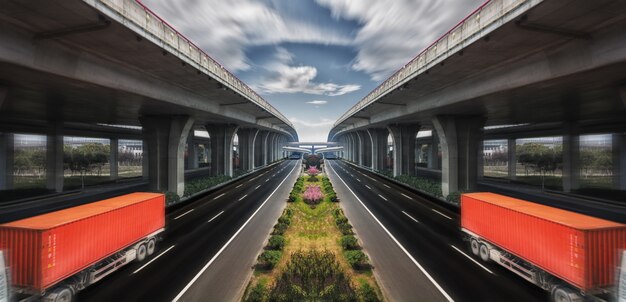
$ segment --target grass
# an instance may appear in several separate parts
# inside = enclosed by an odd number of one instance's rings
[[[286,242],[281,259],[273,270],[268,270],[260,268],[256,268],[244,298],[248,296],[257,285],[262,282],[269,292],[289,263],[292,254],[299,251],[328,251],[334,254],[341,270],[346,274],[352,287],[356,290],[361,289],[364,283],[368,283],[379,297],[383,297],[381,293],[370,267],[357,270],[352,268],[344,256],[345,252],[341,245],[342,235],[336,225],[332,212],[340,207],[338,202],[330,202],[327,197],[320,203],[314,206],[307,204],[302,200],[303,196],[299,195],[294,202],[289,202],[287,208],[293,211],[290,225],[284,233]],[[322,185],[321,179],[324,175],[317,175],[315,181],[310,181],[309,176],[304,176],[304,187],[309,184]]]

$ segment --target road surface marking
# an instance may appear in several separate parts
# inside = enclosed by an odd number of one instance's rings
[[[218,217],[225,212],[223,211],[222,211],[216,215],[207,222],[208,223],[209,223]]]
[[[365,185],[368,189],[372,190],[371,187],[370,187],[367,185]]]
[[[409,253],[391,233],[387,229],[360,199],[351,189],[346,183],[339,175],[335,173],[336,175],[352,194],[373,218],[389,236],[412,261],[420,270],[434,285],[439,291],[448,301],[452,302],[454,301],[445,291],[431,276]],[[333,167],[329,165],[333,171]]]
[[[215,200],[225,195],[225,193],[223,193],[213,198],[213,200]]]
[[[356,180],[359,182],[361,182],[361,180],[357,178]]]
[[[266,179],[265,182],[268,182],[269,180],[270,179]]]
[[[450,220],[453,220],[453,218],[442,213],[434,209],[431,210],[446,218]]]
[[[490,270],[474,259],[459,249],[455,246],[454,245],[450,245],[450,246],[463,255],[482,268],[488,272],[494,275],[496,274],[494,273]]]
[[[255,187],[254,190],[256,190],[262,185],[259,185]]]
[[[194,211],[194,209],[192,209],[174,218],[174,220],[176,220],[188,214],[189,213]]]
[[[154,261],[156,260],[164,254],[171,250],[176,245],[172,245],[172,246],[165,250],[145,264],[136,270],[132,273],[131,274],[131,275],[136,273],[140,271],[144,268],[146,267]]]
[[[382,184],[386,187],[388,188],[392,188],[386,184]]]
[[[409,199],[413,200],[413,198],[409,196],[404,194],[405,193],[400,193],[401,195]]]
[[[230,239],[226,243],[196,275],[183,289],[172,301],[175,302],[179,301],[182,297],[197,280],[209,267],[217,258],[228,246],[245,227],[254,217],[268,201],[280,187],[287,179],[291,174],[297,165],[295,165],[292,169],[288,174],[267,198],[244,223]]]
[[[239,185],[234,188],[238,188],[242,186],[244,184],[239,184]]]
[[[379,194],[378,195],[378,196],[386,201],[388,201],[387,198],[386,198],[383,196]]]
[[[248,194],[245,194],[245,195],[238,199],[238,201],[240,201],[246,197],[247,197]]]
[[[411,219],[416,222],[419,223],[419,221],[404,211],[401,212]]]

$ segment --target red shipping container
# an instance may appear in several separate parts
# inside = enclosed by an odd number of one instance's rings
[[[482,238],[564,280],[586,292],[595,289],[609,287],[615,284],[616,269],[619,264],[620,251],[626,248],[626,225],[560,209],[521,200],[492,193],[471,193],[462,195],[461,208],[461,226]]]
[[[165,199],[163,194],[149,193],[134,193],[100,201],[12,222],[0,225],[0,249],[8,250],[8,264],[11,269],[11,279],[13,286],[25,289],[35,293],[39,293],[68,277],[133,244],[164,227],[165,219]]]

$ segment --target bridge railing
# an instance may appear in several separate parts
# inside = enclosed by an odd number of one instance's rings
[[[346,112],[334,123],[333,129],[354,114],[372,103],[385,94],[401,86],[412,78],[430,68],[433,63],[463,48],[466,42],[472,40],[486,27],[501,19],[504,16],[522,4],[531,0],[488,0],[478,8],[438,39],[425,49],[357,103]]]
[[[140,2],[135,0],[96,0],[108,7],[163,42],[163,44],[176,51],[178,55],[187,59],[196,65],[194,66],[217,79],[225,86],[245,96],[252,102],[259,106],[279,119],[294,130],[293,124],[283,115],[254,91],[206,53],[147,7]]]

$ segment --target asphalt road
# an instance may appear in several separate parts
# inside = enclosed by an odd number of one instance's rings
[[[496,264],[485,264],[470,255],[459,228],[460,223],[458,214],[448,208],[426,199],[405,188],[394,184],[363,169],[359,169],[341,161],[327,161],[327,169],[336,188],[345,184],[349,189],[343,191],[339,197],[348,217],[355,226],[356,230],[371,258],[374,265],[374,270],[381,278],[382,287],[391,301],[426,301],[437,295],[425,282],[429,282],[440,290],[437,300],[472,301],[549,301],[549,294]],[[415,261],[414,263],[408,256],[395,256],[400,245]],[[386,264],[390,262],[405,269],[389,272]],[[381,223],[356,224],[361,220],[372,219],[372,215]],[[398,241],[393,244],[379,244],[389,242],[390,234]],[[388,253],[372,250],[377,249],[389,249]],[[376,231],[384,227],[389,233]],[[427,288],[428,292],[424,293],[420,288]],[[416,278],[416,271],[422,277]],[[339,183],[331,177],[339,178]],[[391,277],[383,278],[385,273]]]
[[[240,230],[262,204],[263,206],[256,215],[257,221],[266,221],[267,226],[262,233],[268,233],[284,204],[285,196],[272,195],[282,182],[282,187],[293,185],[286,180],[295,180],[293,170],[298,161],[286,161],[213,192],[168,214],[166,218],[166,229],[154,255],[142,263],[130,264],[78,294],[77,301],[172,301],[195,279],[203,279],[198,274],[201,269],[217,258],[231,263],[232,272],[249,273],[250,269],[241,271],[236,264],[240,261],[224,253],[218,254],[236,233],[238,238]],[[224,275],[214,280],[218,287],[230,289],[220,294],[229,296],[215,296],[210,289],[204,288],[204,293],[193,301],[223,301],[235,299],[245,284],[245,278],[231,279],[230,271],[224,271]],[[248,258],[254,259],[262,246],[265,237],[256,237],[255,245],[257,249],[251,248],[244,250]],[[276,203],[280,205],[271,207],[271,217],[264,217],[261,211]],[[244,229],[255,229],[260,228],[249,223]],[[196,289],[193,294],[199,295]]]

